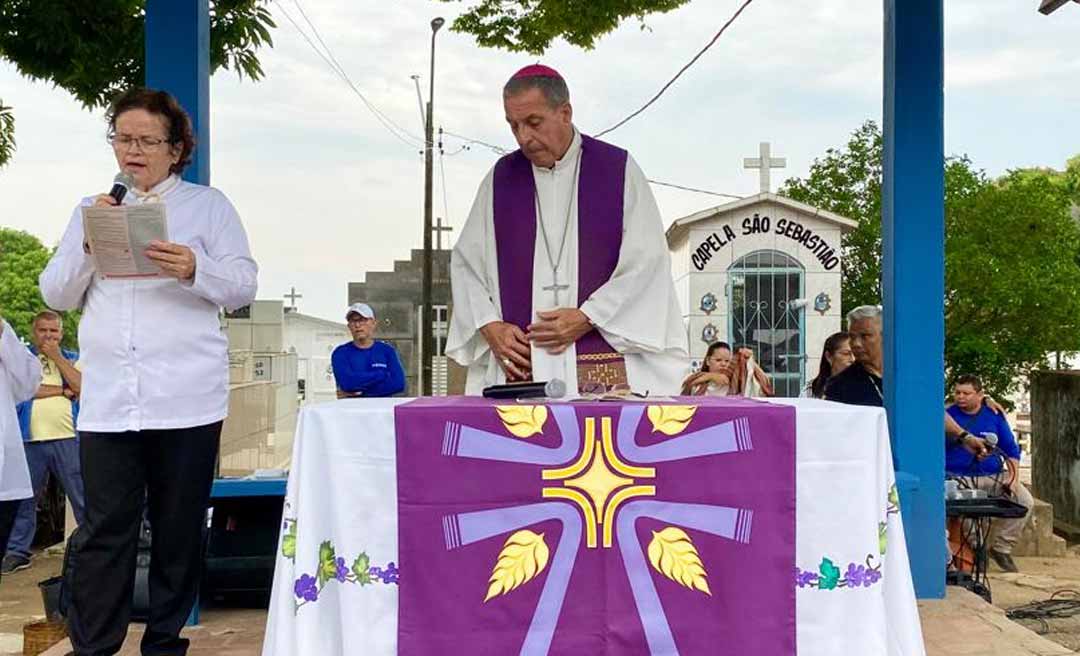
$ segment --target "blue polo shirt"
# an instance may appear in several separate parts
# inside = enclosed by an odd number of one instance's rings
[[[983,405],[975,415],[964,412],[959,406],[954,405],[946,409],[950,416],[965,430],[976,437],[983,438],[983,433],[995,433],[998,438],[998,448],[1006,457],[1019,460],[1020,449],[1006,419]],[[972,453],[959,444],[950,444],[946,449],[945,460],[947,473],[965,476],[975,476],[996,475],[1002,471],[1003,463],[999,457],[992,457],[977,461]]]
[[[375,341],[370,348],[360,348],[350,341],[337,347],[332,354],[331,363],[337,387],[344,392],[359,393],[365,397],[386,397],[401,393],[405,388],[405,379],[404,372],[397,353],[393,346],[385,342]]]

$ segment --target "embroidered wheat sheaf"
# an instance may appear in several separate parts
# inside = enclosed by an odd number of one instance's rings
[[[697,409],[697,406],[670,405],[648,406],[647,415],[653,427],[653,432],[660,432],[669,436],[677,435],[687,428]]]
[[[546,406],[538,405],[515,405],[511,406],[495,406],[504,426],[510,433],[520,438],[527,438],[537,434],[542,434],[544,425],[548,416],[548,410]]]
[[[685,531],[676,527],[667,527],[658,532],[653,531],[653,537],[648,548],[648,555],[651,565],[664,576],[688,588],[695,589],[712,596],[708,585],[706,571],[696,548]]]
[[[543,534],[538,534],[528,530],[514,532],[507,540],[499,555],[491,576],[485,602],[495,597],[509,592],[529,581],[543,571],[549,560],[550,553]]]

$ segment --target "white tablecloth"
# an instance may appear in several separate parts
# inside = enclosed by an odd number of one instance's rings
[[[263,654],[267,656],[392,656],[397,650],[397,514],[394,407],[406,399],[353,399],[304,407],[298,423]],[[799,656],[916,656],[925,654],[895,490],[886,420],[883,410],[802,399],[775,400],[796,407],[796,564],[791,583],[796,586],[797,647]],[[333,564],[319,577],[320,562]]]

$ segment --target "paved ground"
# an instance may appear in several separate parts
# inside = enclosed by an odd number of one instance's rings
[[[1003,611],[964,589],[949,586],[945,600],[923,601],[919,604],[927,656],[1065,656],[1074,652],[1007,619]]]
[[[61,555],[40,554],[35,557],[31,568],[3,578],[0,582],[0,654],[22,653],[22,628],[25,623],[44,619],[44,612],[40,593],[37,587],[37,582],[59,574],[61,563]]]
[[[928,656],[1054,656],[1079,653],[1080,647],[1080,616],[1048,620],[1045,626],[1037,622],[1012,622],[1006,618],[1003,609],[1048,598],[1055,591],[1065,589],[1080,590],[1080,556],[1072,550],[1066,558],[1016,558],[1022,574],[991,573],[995,606],[991,606],[967,591],[950,586],[946,600],[919,602]],[[241,609],[210,609],[203,612],[201,625],[184,631],[193,640],[189,656],[256,656],[260,655],[265,621],[265,611]],[[36,582],[60,571],[60,556],[47,555],[36,558],[33,568],[6,578],[0,584],[0,654],[21,654],[21,629],[24,624],[41,618],[42,608]],[[137,656],[141,626],[134,624],[121,656]],[[46,656],[64,656],[68,648],[65,642],[46,652]]]
[[[992,596],[995,606],[1008,609],[1033,602],[1046,600],[1057,591],[1062,598],[1080,600],[1080,557],[1074,547],[1065,558],[1016,558],[1020,574],[991,573]],[[1043,622],[1017,619],[1018,623],[1075,652],[1080,652],[1080,613],[1073,616],[1047,619]]]
[[[257,656],[261,653],[262,641],[266,618],[266,611],[245,609],[211,609],[202,610],[199,626],[186,629],[184,635],[193,641],[188,656]],[[41,597],[37,587],[37,582],[60,573],[61,555],[43,555],[35,557],[32,568],[4,578],[0,583],[0,655],[22,654],[22,628],[26,623],[44,619]],[[124,648],[118,656],[138,656],[142,625],[133,624]],[[49,656],[63,656],[70,648],[66,640],[45,653]]]
[[[245,609],[211,610],[202,612],[200,626],[187,628],[183,633],[192,643],[187,656],[260,656],[266,617],[265,611]],[[118,656],[140,656],[139,643],[142,633],[143,625],[132,625],[123,649],[119,652]],[[65,656],[70,648],[66,640],[43,654],[43,656]]]

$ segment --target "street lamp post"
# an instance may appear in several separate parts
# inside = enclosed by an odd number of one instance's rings
[[[435,53],[435,38],[438,31],[445,23],[444,18],[438,17],[431,21],[430,71],[429,78],[429,96],[426,109],[425,132],[425,190],[423,244],[422,287],[421,364],[421,396],[430,396],[432,392],[433,331],[432,296],[432,280],[433,276],[432,249],[433,177],[433,108]]]

